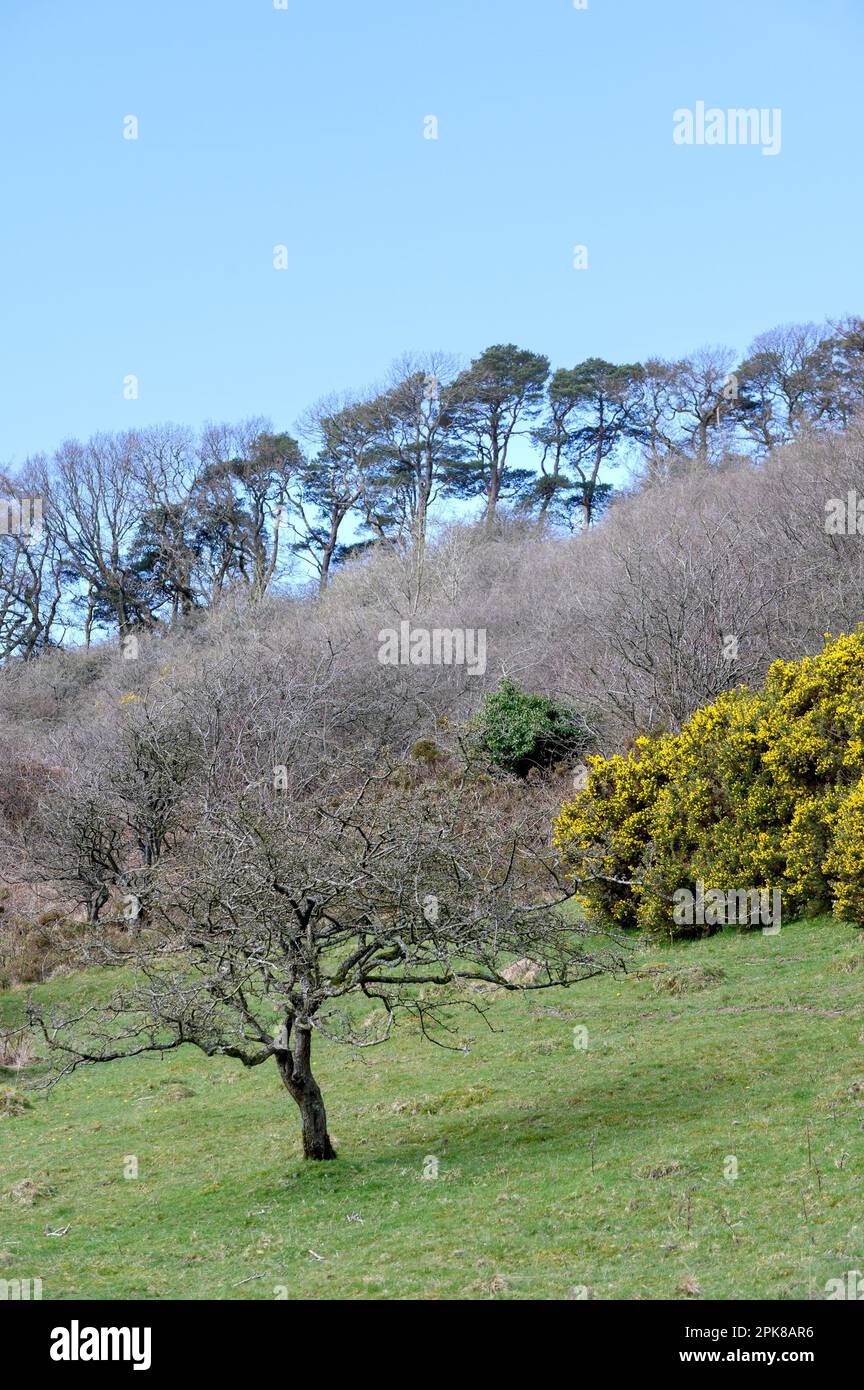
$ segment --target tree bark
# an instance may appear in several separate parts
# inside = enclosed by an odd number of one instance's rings
[[[327,1117],[321,1091],[311,1071],[311,1025],[297,1026],[295,1045],[293,1051],[289,1049],[291,1020],[286,1022],[287,1037],[284,1049],[276,1054],[278,1067],[284,1084],[300,1110],[304,1158],[314,1160],[331,1160],[337,1157],[327,1130]]]

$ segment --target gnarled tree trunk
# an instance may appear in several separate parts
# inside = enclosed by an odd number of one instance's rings
[[[327,1131],[327,1119],[321,1091],[311,1071],[311,1025],[297,1025],[294,1049],[289,1048],[292,1020],[288,1019],[281,1040],[283,1047],[276,1055],[278,1067],[284,1084],[299,1108],[301,1117],[304,1158],[316,1160],[336,1159],[336,1154]]]

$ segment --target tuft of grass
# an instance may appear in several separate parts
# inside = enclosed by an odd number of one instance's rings
[[[644,1179],[660,1179],[685,1173],[685,1165],[677,1160],[669,1160],[653,1166],[644,1166],[637,1171],[637,1176]]]
[[[31,1207],[54,1196],[55,1190],[49,1183],[42,1178],[35,1179],[25,1178],[16,1183],[9,1191],[3,1194],[6,1200],[19,1207]]]
[[[31,1103],[28,1098],[14,1087],[6,1086],[0,1086],[0,1118],[18,1116],[31,1107]]]
[[[484,1105],[494,1097],[494,1090],[485,1086],[468,1086],[443,1092],[439,1095],[426,1100],[420,1105],[418,1113],[432,1115],[457,1112]]]
[[[652,983],[654,991],[675,994],[681,994],[706,989],[718,984],[725,978],[723,970],[718,967],[707,967],[697,964],[679,968],[652,972]]]
[[[569,1299],[587,1288],[592,1299],[824,1299],[827,1281],[864,1266],[864,1005],[858,972],[837,970],[835,960],[861,948],[858,929],[824,920],[785,925],[777,937],[735,932],[640,953],[638,974],[594,979],[569,991],[500,995],[489,1008],[490,1028],[469,1008],[456,1024],[468,1051],[442,1050],[409,1029],[378,1050],[353,1052],[322,1042],[315,1059],[340,1157],[334,1164],[303,1164],[296,1112],[273,1065],[246,1071],[228,1058],[207,1059],[193,1049],[78,1071],[51,1091],[29,1091],[30,1107],[1,1127],[0,1278],[41,1277],[44,1298],[277,1299]],[[81,1006],[119,981],[93,974],[50,979],[33,992],[62,1006]],[[669,973],[692,980],[698,969],[712,986],[667,992],[653,983]],[[10,1027],[21,1015],[26,990],[0,995],[0,1015]],[[9,1194],[28,1181],[40,1189],[31,1206]],[[26,1081],[39,1081],[43,1066],[28,1067]]]
[[[856,945],[849,949],[839,953],[832,959],[832,969],[844,974],[853,973],[864,968],[864,950]]]

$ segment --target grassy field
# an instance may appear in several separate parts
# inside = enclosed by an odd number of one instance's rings
[[[0,1117],[0,1278],[41,1277],[44,1299],[73,1298],[566,1298],[770,1299],[824,1298],[826,1281],[864,1266],[864,937],[855,929],[827,921],[793,924],[776,937],[727,933],[710,941],[634,955],[627,978],[599,978],[570,991],[500,996],[493,1008],[494,1033],[469,1009],[462,1019],[468,1054],[441,1051],[405,1030],[387,1046],[359,1055],[320,1043],[316,1063],[341,1159],[317,1166],[300,1162],[296,1111],[270,1065],[248,1072],[229,1060],[209,1061],[193,1050],[81,1071],[19,1114]],[[56,980],[39,992],[63,1000],[94,989],[94,978]],[[7,1020],[20,1008],[24,990],[0,998]],[[137,1157],[138,1178],[124,1177],[127,1156]]]

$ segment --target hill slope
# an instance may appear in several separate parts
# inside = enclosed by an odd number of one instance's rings
[[[601,978],[569,991],[500,997],[492,1011],[493,1033],[471,1009],[460,1020],[468,1053],[437,1049],[409,1031],[361,1057],[322,1043],[317,1064],[341,1161],[309,1166],[300,1162],[296,1111],[269,1066],[246,1073],[232,1061],[208,1061],[194,1051],[82,1071],[18,1115],[0,1118],[0,1278],[41,1277],[44,1297],[271,1299],[282,1289],[289,1298],[569,1298],[582,1286],[595,1298],[824,1298],[826,1281],[864,1267],[864,939],[856,929],[826,922],[794,923],[776,937],[734,934],[634,956],[627,979]],[[93,976],[53,981],[39,993],[65,999],[94,989]],[[0,997],[7,1020],[21,1007],[23,990]],[[124,1178],[124,1159],[137,1156],[138,1179]],[[587,1049],[573,1045],[576,1028],[587,1028]]]

